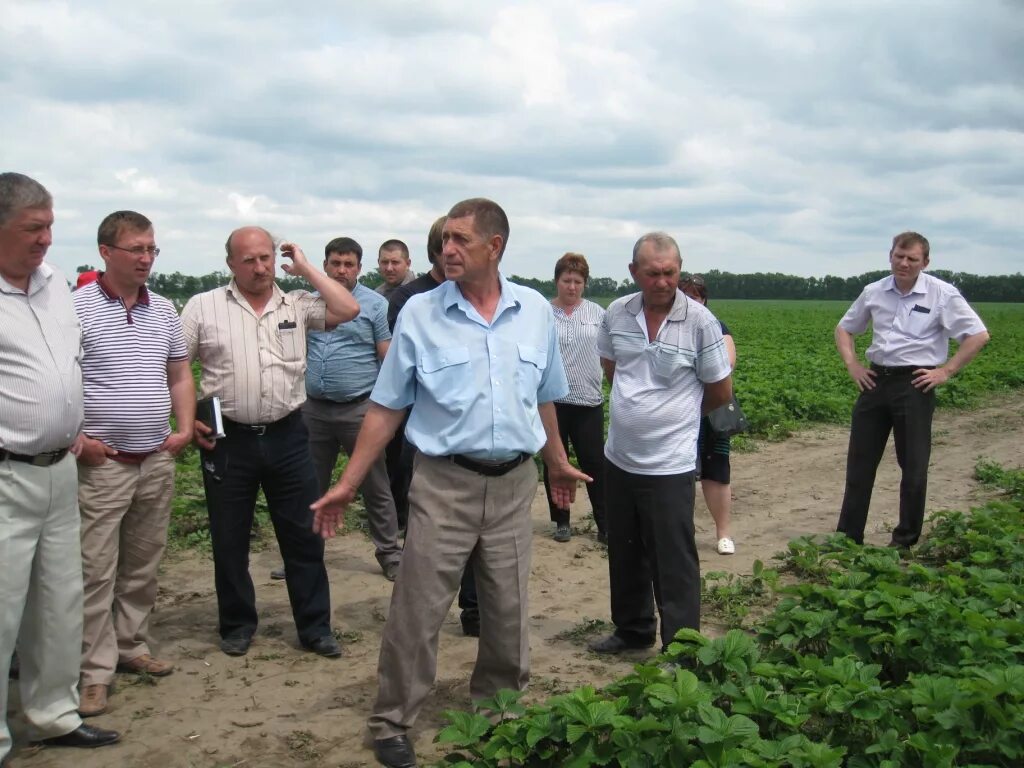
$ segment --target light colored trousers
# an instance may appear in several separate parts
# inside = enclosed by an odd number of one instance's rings
[[[10,461],[0,461],[0,566],[4,571],[0,584],[0,761],[11,751],[11,735],[6,723],[9,664],[17,643],[20,664],[20,692],[22,708],[34,740],[67,734],[82,724],[77,712],[79,701],[77,689],[82,629],[82,575],[80,553],[76,461],[70,455],[48,468]]]
[[[81,664],[81,683],[110,685],[113,681],[117,664],[150,653],[149,621],[158,593],[158,568],[166,543],[171,503],[174,491],[174,457],[165,451],[148,456],[141,464],[130,464],[109,460],[96,467],[79,466],[79,504],[81,512],[81,544],[84,590],[84,616]]]
[[[486,477],[457,466],[444,459],[417,454],[409,497],[409,519],[405,546],[382,638],[378,670],[378,697],[368,725],[375,740],[403,734],[413,725],[435,680],[439,631],[455,596],[467,559],[472,561],[479,596],[480,634],[477,659],[469,685],[473,701],[488,697],[501,688],[525,689],[529,677],[528,594],[532,532],[530,508],[537,491],[538,476],[534,461],[528,461],[502,477]]]

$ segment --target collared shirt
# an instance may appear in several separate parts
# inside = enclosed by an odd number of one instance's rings
[[[866,352],[867,359],[874,364],[889,367],[920,366],[941,366],[949,355],[949,338],[962,342],[965,337],[986,331],[984,324],[956,287],[931,275],[921,273],[910,292],[905,295],[901,294],[891,274],[865,287],[840,321],[839,326],[852,335],[863,333],[870,321],[873,329],[872,342]]]
[[[141,287],[136,301],[129,311],[122,299],[109,291],[103,278],[74,291],[73,302],[82,327],[82,370],[85,405],[84,433],[120,451],[142,453],[156,450],[170,433],[169,418],[171,407],[167,368],[168,362],[188,360],[188,355],[179,317],[170,301]]]
[[[376,344],[392,339],[387,322],[388,302],[381,296],[358,282],[352,292],[360,307],[359,313],[353,320],[340,324],[330,331],[311,331],[307,338],[308,351],[305,381],[307,396],[328,400],[346,401],[369,392],[376,381],[380,366]]]
[[[601,357],[615,362],[610,407],[609,432],[605,447],[605,456],[624,471],[645,475],[669,475],[693,471],[696,466],[698,433],[704,384],[721,381],[730,374],[731,369],[719,322],[709,310],[677,290],[673,306],[654,339],[649,339],[641,292],[618,299],[608,307],[598,337],[598,350]]]
[[[560,350],[569,386],[569,394],[557,402],[574,405],[593,406],[603,403],[602,375],[596,343],[600,325],[606,311],[596,303],[585,299],[568,315],[561,307],[551,304],[558,335]]]
[[[83,418],[82,376],[80,367],[81,349],[81,329],[64,275],[44,262],[31,275],[27,293],[0,278],[0,448],[19,454],[33,455],[69,447],[80,430]]]
[[[392,286],[385,282],[378,285],[375,291],[386,299],[390,299],[391,295],[402,286],[403,286],[411,282],[417,277],[413,270],[409,269],[403,279],[402,282],[395,286]]]
[[[434,276],[432,270],[411,281],[400,286],[389,296],[388,321],[389,328],[393,331],[400,311],[412,296],[435,289],[441,284]]]
[[[325,329],[326,306],[322,299],[302,290],[285,293],[274,283],[272,296],[261,315],[257,315],[232,279],[229,285],[193,296],[186,305],[181,316],[190,361],[199,358],[202,370],[199,397],[220,396],[223,416],[234,421],[247,424],[265,424],[280,420],[299,407],[305,400],[306,331]]]
[[[437,456],[461,454],[484,460],[503,461],[522,453],[536,453],[547,440],[536,405],[564,398],[568,388],[559,352],[553,319],[546,299],[532,289],[510,283],[500,274],[501,295],[491,323],[486,322],[453,282],[445,282],[438,289],[412,297],[399,315],[392,343],[371,396],[372,401],[397,411],[412,406],[405,434],[407,439],[426,455]]]

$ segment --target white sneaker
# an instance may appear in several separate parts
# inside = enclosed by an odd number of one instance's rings
[[[735,553],[735,543],[730,537],[722,537],[717,543],[717,552],[721,555],[731,555]]]

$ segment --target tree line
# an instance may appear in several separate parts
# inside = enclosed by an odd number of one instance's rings
[[[889,274],[889,270],[877,270],[850,277],[803,277],[778,273],[752,273],[742,274],[713,270],[703,273],[710,297],[717,299],[827,299],[853,301],[865,285]],[[970,302],[1024,302],[1024,274],[1000,275],[983,275],[934,269],[931,274],[956,286]],[[181,305],[194,295],[226,284],[230,278],[229,273],[219,272],[198,276],[174,273],[153,273],[148,283],[153,290]],[[637,290],[632,280],[617,281],[607,277],[591,277],[587,289],[588,296],[609,298],[626,295]],[[510,280],[534,288],[547,297],[555,296],[554,280],[522,277],[513,274]],[[278,281],[283,290],[310,288],[304,279],[279,274]],[[374,288],[383,281],[375,268],[359,278],[366,287]],[[89,264],[76,268],[79,273],[93,269]]]

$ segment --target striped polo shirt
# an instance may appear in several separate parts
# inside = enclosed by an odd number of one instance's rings
[[[102,278],[73,292],[74,307],[82,327],[82,369],[85,411],[83,433],[120,451],[142,453],[156,450],[170,433],[169,418],[171,407],[167,376],[167,362],[187,360],[187,350],[180,320],[170,301],[141,287],[135,304],[127,311],[122,299],[110,292]]]
[[[595,406],[603,403],[602,375],[596,343],[599,329],[606,310],[590,300],[584,300],[569,314],[555,304],[551,304],[557,330],[561,355],[569,387],[569,394],[557,402],[570,405]]]
[[[605,457],[624,471],[642,475],[670,475],[693,471],[696,466],[698,433],[704,384],[721,381],[731,373],[727,351],[718,321],[710,311],[678,290],[673,307],[653,341],[648,338],[641,292],[618,299],[608,307],[598,337],[599,356],[616,363],[611,395],[609,432],[605,447]]]

